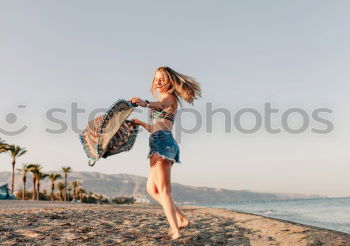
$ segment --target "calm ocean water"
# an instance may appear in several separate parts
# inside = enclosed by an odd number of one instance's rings
[[[350,197],[348,198],[335,198],[313,199],[296,199],[280,201],[270,201],[248,202],[244,202],[221,205],[220,204],[214,205],[206,205],[202,204],[203,206],[228,209],[262,215],[268,217],[282,219],[329,229],[350,233]]]

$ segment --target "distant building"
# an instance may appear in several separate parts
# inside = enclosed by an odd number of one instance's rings
[[[178,205],[196,205],[196,202],[192,201],[190,201],[176,202],[175,200],[175,204]]]
[[[5,200],[9,199],[12,200],[14,199],[14,195],[9,193],[11,192],[10,191],[8,187],[8,186],[7,182],[6,184],[0,185],[0,200]]]
[[[7,182],[6,184],[0,185],[0,193],[8,193],[9,191]]]
[[[134,196],[135,200],[135,203],[150,203],[150,200],[145,196]]]

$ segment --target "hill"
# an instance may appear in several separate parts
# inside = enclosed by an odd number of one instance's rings
[[[154,202],[146,191],[146,186],[147,178],[145,177],[127,174],[104,174],[97,172],[72,172],[68,177],[68,182],[70,183],[74,180],[76,180],[83,186],[86,191],[90,191],[94,193],[101,194],[110,198],[123,195],[126,196],[132,196],[141,202]],[[178,184],[180,183],[172,183],[172,192],[174,200],[179,204],[224,204],[243,201],[274,200],[303,198],[307,198],[311,196],[289,194],[262,193],[243,190],[220,189],[207,187],[200,187]],[[0,172],[0,184],[8,182],[10,187],[11,173],[9,172]],[[16,174],[15,179],[15,189],[17,190],[22,188],[22,180],[20,175]],[[50,189],[50,183],[49,178],[41,182],[41,190],[46,189],[49,193]],[[27,190],[32,189],[31,173],[27,175]]]

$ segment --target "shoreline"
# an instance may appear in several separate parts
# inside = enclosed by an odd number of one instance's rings
[[[218,208],[202,206],[192,206],[195,207],[206,209],[214,209],[220,211],[218,212],[234,213],[238,215],[240,214],[244,214],[248,216],[261,217],[264,219],[270,220],[274,220],[285,224],[289,224],[302,227],[308,228],[316,231],[320,231],[326,233],[332,233],[341,235],[345,237],[350,237],[350,234],[346,232],[336,230],[317,226],[305,224],[298,222],[283,219],[261,215],[249,212],[240,211],[232,210],[234,209]],[[350,246],[350,241],[349,244]]]
[[[251,212],[247,212],[239,210],[230,209],[224,208],[200,206],[201,205],[197,205],[195,206],[206,208],[213,208],[223,210],[225,210],[237,213],[263,217],[269,219],[277,220],[281,222],[289,223],[301,226],[311,227],[315,229],[324,230],[331,232],[340,233],[342,233],[346,235],[350,235],[350,233],[333,229],[317,226],[312,225],[294,221],[279,218],[275,217],[271,217],[264,215],[258,214]]]
[[[265,245],[350,245],[350,234],[333,230],[298,223],[244,212],[239,212],[222,208],[213,208],[201,206],[178,206],[192,223],[189,227],[182,230],[182,238],[170,242],[167,233],[169,226],[162,209],[159,205],[147,204],[125,204],[121,205],[115,204],[89,204],[42,201],[0,201],[0,220],[4,223],[0,223],[0,239],[1,245],[14,245],[18,244],[37,245],[55,245],[59,244],[72,245],[76,244],[87,245],[97,244],[112,245],[171,245]]]

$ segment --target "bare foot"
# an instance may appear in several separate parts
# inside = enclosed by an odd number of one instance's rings
[[[190,225],[191,223],[190,221],[185,218],[183,219],[182,219],[179,225],[179,230],[180,230]],[[172,228],[169,228],[168,235],[171,236],[172,236],[173,233]]]
[[[175,240],[181,237],[180,231],[178,230],[174,231],[173,231],[171,235],[171,239],[174,240]]]
[[[179,229],[182,229],[190,225],[190,221],[185,218],[181,220],[179,227]]]

